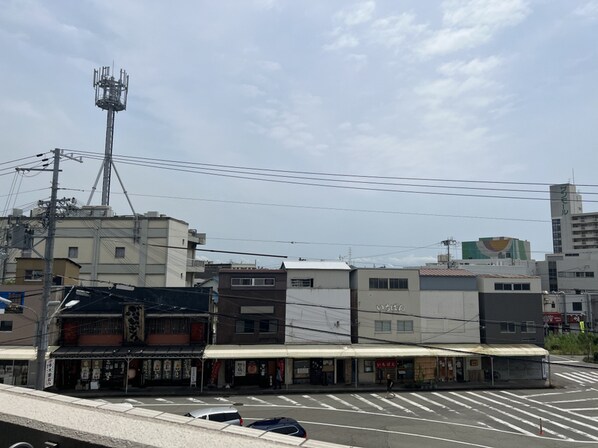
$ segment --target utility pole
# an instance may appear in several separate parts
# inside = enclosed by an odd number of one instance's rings
[[[447,247],[447,268],[450,269],[451,267],[450,245],[456,245],[457,242],[451,237],[449,239],[441,241],[441,243]]]
[[[51,289],[53,282],[53,263],[54,243],[56,227],[56,209],[58,186],[60,156],[61,150],[57,148],[54,151],[53,175],[51,189],[51,198],[48,207],[48,225],[44,256],[45,264],[43,282],[43,287],[41,313],[39,328],[39,345],[37,349],[36,368],[37,366],[36,381],[36,390],[44,390],[46,369],[45,368],[46,355],[48,347],[48,331],[49,327],[48,316],[48,304],[51,298]]]

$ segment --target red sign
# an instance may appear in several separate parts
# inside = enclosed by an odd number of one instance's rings
[[[561,313],[555,312],[547,312],[543,313],[543,319],[545,323],[550,324],[560,324],[564,321],[563,320]]]
[[[396,368],[397,362],[396,364],[396,359],[377,359],[376,362],[376,368],[381,369],[387,369]]]
[[[585,321],[585,316],[582,314],[568,314],[567,317],[567,323],[578,323],[581,321]]]

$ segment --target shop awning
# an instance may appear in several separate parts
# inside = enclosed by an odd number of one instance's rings
[[[432,344],[423,346],[413,345],[379,344],[331,345],[311,344],[313,345],[212,345],[205,348],[203,359],[244,359],[291,358],[297,359],[314,358],[384,358],[393,357],[402,358],[425,357],[456,357],[499,356],[530,357],[542,357],[548,355],[548,351],[540,347],[530,344],[512,344],[498,345],[476,344]]]
[[[36,347],[30,346],[0,346],[0,360],[24,360],[31,361],[36,360],[37,355],[37,351]],[[50,353],[57,347],[50,346],[47,353],[46,358],[48,358]]]
[[[190,358],[201,358],[204,351],[204,346],[155,346],[133,347],[95,346],[89,346],[87,347],[61,347],[52,353],[52,358],[61,359],[150,359],[162,358],[165,359]]]

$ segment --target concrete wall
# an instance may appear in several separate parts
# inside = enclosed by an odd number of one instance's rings
[[[43,447],[46,442],[58,443],[61,448],[74,448],[119,447],[139,448],[143,447],[170,448],[201,446],[216,448],[242,447],[271,448],[283,446],[300,446],[311,448],[330,446],[311,440],[307,440],[245,428],[134,407],[129,404],[111,404],[7,386],[0,384],[0,446],[7,447],[18,442],[28,442],[36,448]]]

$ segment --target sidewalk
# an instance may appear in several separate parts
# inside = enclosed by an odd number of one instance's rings
[[[213,388],[205,387],[201,393],[199,387],[171,386],[129,387],[127,391],[123,390],[67,390],[51,391],[59,394],[85,398],[120,397],[169,396],[216,396],[259,395],[345,393],[365,392],[372,393],[386,393],[385,385],[329,385],[288,384],[290,385],[283,385],[281,389],[263,388],[256,386],[246,386],[235,388]],[[542,380],[513,380],[511,381],[496,381],[494,385],[488,382],[438,383],[431,387],[423,388],[395,386],[392,391],[396,393],[407,392],[424,392],[432,390],[461,390],[516,389],[544,389],[548,388]]]

